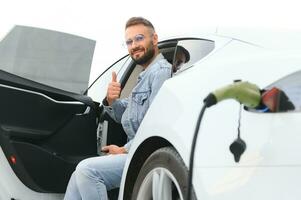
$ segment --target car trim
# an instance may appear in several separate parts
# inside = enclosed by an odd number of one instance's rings
[[[49,100],[55,103],[60,104],[65,104],[80,105],[84,105],[84,103],[77,101],[59,101],[52,98],[42,93],[37,92],[28,90],[15,87],[2,84],[0,84],[0,87],[3,87],[11,89],[20,91],[29,93],[41,96],[48,99]]]

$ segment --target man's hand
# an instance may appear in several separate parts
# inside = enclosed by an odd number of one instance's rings
[[[108,145],[110,146],[106,146],[102,147],[101,151],[108,154],[122,154],[127,153],[126,149],[124,147],[120,147],[116,145]]]
[[[106,99],[109,105],[113,105],[112,104],[115,100],[119,98],[121,90],[121,86],[119,82],[117,82],[117,77],[116,72],[112,72],[112,80],[109,85],[108,87],[107,94],[107,95]]]

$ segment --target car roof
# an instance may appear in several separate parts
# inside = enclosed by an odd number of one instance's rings
[[[202,29],[192,32],[186,31],[188,32],[183,32],[179,34],[163,38],[162,40],[174,39],[181,38],[199,38],[215,40],[218,37],[223,38],[227,38],[240,41],[246,43],[269,49],[278,50],[296,50],[301,48],[301,30],[295,29],[268,28],[260,27],[228,27],[210,27]]]
[[[228,37],[250,43],[256,44],[263,47],[271,49],[287,50],[292,49],[300,49],[301,45],[301,30],[295,29],[288,29],[272,28],[256,27],[250,28],[252,27],[219,27],[216,34],[221,36]]]

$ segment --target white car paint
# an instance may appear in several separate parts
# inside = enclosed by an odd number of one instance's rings
[[[193,183],[198,199],[207,200],[230,199],[299,199],[301,195],[299,188],[301,175],[301,159],[298,149],[301,141],[300,128],[300,113],[272,113],[261,114],[242,111],[241,131],[242,137],[247,142],[247,150],[243,155],[240,163],[235,163],[232,155],[229,150],[229,146],[237,136],[239,104],[232,100],[228,100],[206,110],[200,129],[196,150]],[[196,64],[192,68],[165,82],[146,115],[139,129],[129,154],[122,180],[121,188],[125,185],[127,169],[136,150],[147,139],[154,136],[162,137],[169,142],[179,153],[188,167],[192,138],[198,115],[201,109],[202,102],[209,92],[228,84],[238,79],[255,83],[261,88],[265,87],[283,77],[301,69],[301,60],[299,47],[291,46],[283,49],[287,51],[272,50],[233,39],[229,44],[225,45],[223,49],[213,52],[203,60]],[[121,189],[119,200],[124,196]]]
[[[242,111],[242,137],[247,143],[247,150],[243,155],[240,163],[235,163],[232,155],[229,150],[229,146],[236,137],[238,120],[239,104],[231,99],[207,109],[202,122],[196,149],[194,176],[193,182],[198,199],[206,200],[231,199],[299,199],[301,195],[299,188],[301,177],[301,158],[298,154],[298,147],[301,141],[300,128],[300,112],[293,113],[261,114]],[[139,129],[131,148],[122,179],[119,199],[122,199],[127,172],[132,157],[140,145],[147,139],[154,136],[159,136],[168,141],[180,154],[187,166],[188,166],[191,143],[196,121],[205,97],[208,93],[237,79],[245,80],[257,84],[261,89],[286,75],[301,69],[301,56],[298,45],[291,44],[282,52],[280,47],[276,49],[270,47],[266,48],[262,42],[255,45],[257,40],[253,40],[249,43],[226,36],[209,35],[201,36],[215,41],[215,49],[208,56],[201,60],[192,67],[182,72],[165,82],[147,113]],[[62,199],[64,194],[47,194],[34,192],[22,184],[12,171],[1,149],[0,150],[0,199],[7,199],[12,198],[26,200],[38,199],[47,200]],[[90,94],[95,100],[101,101],[102,95]],[[101,91],[104,95],[106,91]]]

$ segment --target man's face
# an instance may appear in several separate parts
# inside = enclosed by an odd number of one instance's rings
[[[157,45],[157,36],[156,34],[151,32],[149,28],[144,26],[145,25],[135,25],[127,28],[125,32],[126,46],[127,44],[128,51],[132,58],[136,63],[141,65],[146,64],[152,59],[155,53],[155,51],[154,46]]]

